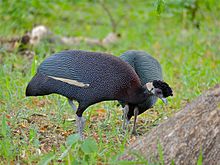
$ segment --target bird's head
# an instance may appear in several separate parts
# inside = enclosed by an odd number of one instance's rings
[[[172,90],[169,85],[165,82],[158,80],[153,80],[155,81],[146,83],[146,87],[149,92],[153,95],[154,95],[159,98],[166,104],[167,104],[167,100],[166,98],[170,96],[173,96]]]

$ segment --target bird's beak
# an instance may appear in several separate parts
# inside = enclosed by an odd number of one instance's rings
[[[168,103],[167,99],[162,97],[161,99],[166,106]]]

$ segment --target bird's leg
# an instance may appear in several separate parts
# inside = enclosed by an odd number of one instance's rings
[[[85,120],[82,115],[82,114],[84,111],[84,109],[80,108],[80,105],[77,110],[76,106],[71,99],[68,99],[68,101],[73,110],[76,112],[76,120],[77,132],[79,133],[81,141],[82,139],[83,141],[83,131],[85,124]]]
[[[139,112],[138,107],[135,107],[134,110],[134,122],[132,132],[132,134],[137,135],[136,127],[137,117]]]
[[[128,123],[129,125],[129,119],[128,121],[127,115],[129,110],[129,106],[128,105],[125,105],[124,109],[123,107],[123,122],[122,129],[125,130],[126,130]]]
[[[82,109],[80,106],[80,104],[76,112],[76,120],[77,130],[80,136],[80,139],[83,140],[83,131],[85,124],[85,120],[82,115],[85,109]]]
[[[75,104],[74,105],[73,100],[69,99],[68,100],[68,101],[73,110],[76,112],[77,108]]]
[[[83,131],[85,124],[85,120],[82,116],[80,117],[77,115],[76,114],[77,120],[76,119],[77,130],[80,136],[80,139],[83,140]]]

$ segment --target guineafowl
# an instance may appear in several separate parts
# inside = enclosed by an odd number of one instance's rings
[[[158,98],[161,98],[164,103],[166,103],[166,99],[165,98],[171,95],[172,97],[172,92],[165,83],[161,82],[163,81],[162,70],[159,62],[154,58],[145,52],[143,51],[142,51],[131,50],[124,53],[120,56],[121,59],[126,62],[132,66],[139,77],[141,81],[142,86],[147,83],[152,82],[153,82],[154,87],[158,87],[162,89],[162,91],[158,91],[156,92],[162,95]],[[123,128],[125,129],[126,126],[129,122],[132,116],[134,116],[134,123],[132,133],[137,134],[136,129],[136,123],[137,115],[141,114],[151,107],[156,103],[158,96],[154,95],[150,95],[143,103],[136,105],[129,105],[129,110],[127,107],[125,108],[126,103],[120,102],[124,108],[123,107],[124,113],[124,117]],[[134,110],[136,106],[138,110]]]
[[[85,121],[83,117],[83,113],[89,106],[102,101],[115,100],[121,101],[127,105],[136,105],[145,101],[148,97],[158,93],[154,93],[148,89],[149,85],[141,85],[141,82],[138,76],[130,65],[119,58],[105,53],[94,52],[90,52],[79,50],[67,50],[53,55],[44,60],[39,66],[35,75],[29,83],[26,89],[26,96],[41,96],[55,93],[66,97],[73,110],[76,110],[76,121],[78,132],[83,139],[83,129]],[[79,103],[77,110],[74,108],[76,107],[73,103],[73,99]]]

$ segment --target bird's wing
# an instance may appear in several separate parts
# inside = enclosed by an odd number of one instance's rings
[[[135,55],[132,51],[128,51],[124,53],[119,57],[119,58],[126,62],[130,65],[135,69],[134,63],[135,61]]]
[[[134,67],[136,72],[140,78],[143,85],[148,82],[155,80],[162,80],[162,70],[160,65],[158,61],[151,56],[146,54],[142,55],[144,56],[138,56],[134,61]]]
[[[122,60],[128,63],[132,66],[139,77],[141,81],[142,85],[143,85],[148,82],[155,80],[162,80],[162,70],[160,65],[158,61],[154,58],[145,52],[143,51],[130,50],[122,54],[120,57]]]
[[[69,56],[68,53],[64,52],[63,52],[53,55],[42,62],[37,71],[53,79],[67,83],[73,85],[80,87],[87,87],[90,85],[86,82],[84,82],[84,80],[83,75],[82,77],[83,71],[78,67],[77,66],[79,65],[75,65],[77,62],[77,58],[73,58],[73,56]]]

